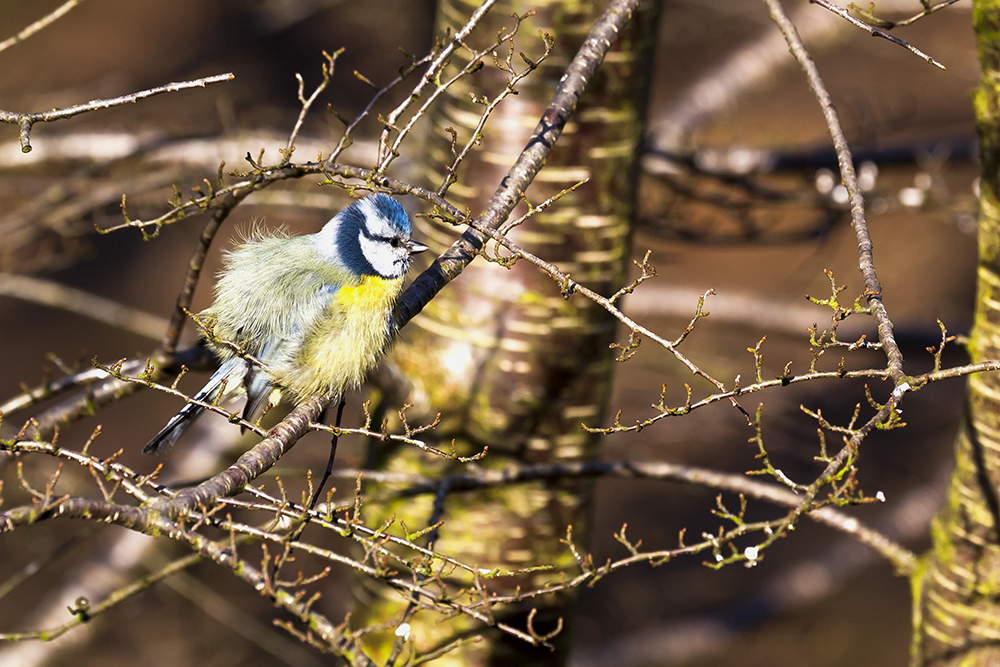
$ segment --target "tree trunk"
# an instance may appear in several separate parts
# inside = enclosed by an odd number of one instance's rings
[[[932,523],[933,546],[922,569],[914,576],[915,603],[913,665],[1000,666],[1000,545],[997,540],[1000,515],[1000,373],[983,373],[969,377],[965,418],[956,441],[956,459],[946,506]],[[974,5],[974,20],[981,66],[981,83],[975,92],[974,103],[981,144],[982,171],[980,203],[978,284],[975,321],[969,347],[972,362],[1000,358],[1000,170],[1000,91],[995,84],[1000,78],[1000,8],[996,3],[979,1]]]
[[[479,257],[411,322],[393,358],[415,387],[408,400],[429,414],[442,413],[441,425],[432,433],[445,451],[453,438],[460,454],[471,454],[488,446],[489,454],[477,464],[494,469],[524,463],[577,461],[595,458],[598,440],[581,428],[581,423],[599,424],[608,403],[616,325],[606,311],[580,296],[565,298],[556,283],[523,261],[508,269]],[[591,181],[509,234],[518,244],[571,274],[574,280],[607,295],[624,285],[628,264],[640,145],[645,113],[656,4],[648,1],[610,52],[542,172],[525,194],[534,205],[588,177]],[[531,484],[449,495],[436,513],[433,497],[410,498],[384,509],[413,530],[440,519],[445,522],[435,537],[434,548],[480,568],[516,570],[546,564],[573,572],[574,558],[562,539],[571,525],[576,546],[587,550],[589,481]],[[604,9],[604,3],[538,2],[499,2],[477,34],[490,37],[513,24],[510,13],[537,9],[517,34],[514,64],[524,67],[517,50],[535,60],[541,52],[540,30],[556,39],[551,56],[497,110],[486,127],[482,142],[462,165],[447,197],[457,205],[478,212],[524,147],[566,67]],[[417,615],[411,623],[418,648],[425,650],[469,633],[484,636],[434,664],[487,665],[559,664],[565,656],[566,627],[554,639],[556,652],[484,627],[470,628],[467,621]],[[452,89],[432,120],[423,174],[426,184],[438,187],[453,159],[451,127],[458,133],[459,147],[474,129],[483,107],[470,101],[470,94],[494,96],[504,80],[488,67]],[[525,630],[530,609],[538,608],[531,627],[541,635],[567,623],[573,594],[561,593],[498,609],[497,620]],[[377,442],[384,469],[438,476],[461,472],[463,464],[435,458],[411,448],[387,449]],[[490,592],[509,593],[560,580],[553,572],[529,572],[482,580]],[[458,28],[479,3],[459,0],[440,1],[436,33]],[[414,235],[439,252],[450,245],[457,230],[420,218]],[[399,614],[399,594],[375,590],[364,615],[367,623]],[[370,647],[393,637],[371,638]]]

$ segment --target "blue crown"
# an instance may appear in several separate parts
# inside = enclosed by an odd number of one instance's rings
[[[342,210],[338,216],[342,221],[352,223],[348,225],[341,225],[342,230],[349,226],[354,229],[367,228],[366,213],[362,205],[370,205],[378,216],[390,223],[397,231],[408,235],[412,232],[409,218],[405,210],[398,201],[386,194],[378,193],[367,198],[359,200]],[[342,236],[344,231],[340,231]]]
[[[397,200],[388,195],[381,193],[377,193],[369,198],[379,215],[390,221],[396,227],[401,231],[407,234],[411,233],[411,224],[408,216],[405,210]]]

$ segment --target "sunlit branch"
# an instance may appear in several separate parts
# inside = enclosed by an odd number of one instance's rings
[[[19,137],[22,151],[26,153],[31,151],[30,136],[31,127],[38,122],[50,122],[75,116],[87,112],[135,102],[156,95],[197,87],[204,87],[214,83],[233,80],[234,76],[231,72],[190,81],[178,82],[115,98],[96,100],[60,109],[53,109],[49,111],[32,113],[14,112],[0,110],[0,122],[19,125],[20,130]]]
[[[903,380],[903,358],[893,334],[893,325],[883,304],[881,287],[875,268],[871,240],[865,215],[864,200],[853,163],[852,154],[831,97],[813,61],[784,10],[779,0],[765,0],[775,21],[789,45],[791,52],[802,68],[820,106],[836,151],[843,183],[849,194],[852,222],[857,237],[860,269],[866,285],[865,295],[872,309],[872,315],[878,327],[879,337],[887,356],[894,383],[898,386]]]
[[[83,2],[83,0],[69,0],[47,15],[29,25],[15,35],[0,43],[0,52],[1,52],[14,45],[23,41],[32,35],[43,29],[67,13],[76,6]]]
[[[825,0],[810,0],[810,2],[817,4],[826,9],[840,16],[852,24],[866,31],[871,35],[876,37],[880,37],[898,45],[917,55],[929,63],[945,71],[946,67],[935,59],[914,47],[904,40],[895,37],[887,33],[875,26],[852,17],[848,11],[835,5]]]

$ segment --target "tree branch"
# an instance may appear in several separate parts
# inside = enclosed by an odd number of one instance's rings
[[[87,112],[135,102],[148,97],[195,87],[202,87],[219,82],[232,80],[234,76],[231,72],[190,81],[176,82],[155,88],[115,98],[96,100],[60,109],[54,109],[45,112],[27,113],[0,110],[0,122],[18,125],[20,129],[19,136],[22,153],[31,152],[30,135],[31,128],[35,122],[50,122],[75,116]]]
[[[548,156],[576,108],[581,95],[615,40],[619,32],[631,19],[638,6],[638,0],[612,0],[608,8],[596,23],[566,70],[551,101],[535,127],[533,135],[475,222],[486,229],[496,229],[503,224],[519,201],[523,192],[542,168]],[[424,272],[418,276],[400,298],[399,309],[399,320],[401,324],[409,321],[449,282],[458,276],[483,247],[485,236],[474,230],[468,230]]]
[[[836,151],[843,183],[849,194],[852,222],[858,242],[860,269],[866,285],[865,294],[872,310],[872,315],[878,327],[879,338],[887,355],[889,368],[894,382],[897,386],[903,383],[902,355],[893,335],[893,325],[883,304],[881,290],[873,259],[873,245],[869,234],[864,207],[864,200],[853,163],[852,154],[831,97],[812,59],[803,44],[779,0],[765,0],[772,17],[784,36],[792,53],[802,68],[820,106]]]
[[[23,41],[32,35],[48,26],[56,20],[60,18],[82,2],[84,0],[69,0],[47,15],[26,27],[15,35],[0,43],[0,53],[14,45]]]

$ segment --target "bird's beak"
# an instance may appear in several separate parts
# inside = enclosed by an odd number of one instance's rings
[[[408,243],[409,250],[411,255],[420,253],[428,250],[428,246],[412,240],[411,239]]]

